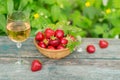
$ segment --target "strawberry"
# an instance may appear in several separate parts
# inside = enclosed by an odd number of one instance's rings
[[[106,40],[100,40],[99,43],[100,48],[107,48],[109,44]]]
[[[46,44],[42,41],[41,40],[38,44],[40,47],[45,48],[46,48]]]
[[[49,45],[54,46],[52,47],[56,47],[60,44],[60,40],[58,39],[54,39],[56,40],[51,40],[49,41]]]
[[[35,37],[35,40],[40,41],[42,41],[44,38],[44,36],[42,32],[38,32]]]
[[[48,46],[48,49],[54,50],[56,49],[52,46]]]
[[[65,38],[63,38],[60,40],[61,44],[66,45],[68,42],[69,41]]]
[[[63,45],[59,45],[58,47],[57,45],[57,49],[64,49],[64,46]]]
[[[72,41],[76,41],[76,38],[74,36],[70,35],[68,35]]]
[[[38,60],[33,60],[31,66],[31,71],[34,72],[38,71],[42,69],[42,63]]]
[[[88,45],[86,49],[88,53],[92,54],[93,53],[96,51],[96,47],[95,49],[94,45]]]
[[[64,37],[64,31],[59,29],[58,28],[55,32],[55,37],[59,38],[59,39]]]
[[[45,33],[46,38],[51,38],[49,37],[54,36],[54,32],[55,34],[54,30],[50,29],[52,28],[47,28],[44,33]]]

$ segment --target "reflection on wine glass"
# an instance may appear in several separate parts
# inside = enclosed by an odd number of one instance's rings
[[[21,11],[17,11],[15,12],[14,12],[10,14],[8,14],[7,20],[7,24],[6,28],[7,34],[11,41],[12,39],[13,42],[17,42],[16,43],[17,48],[21,48],[22,44],[23,41],[27,40],[30,34],[30,29],[31,31],[29,22],[28,17],[24,14],[25,13]],[[21,64],[21,57],[19,52],[18,55],[18,61],[15,63],[20,64]]]

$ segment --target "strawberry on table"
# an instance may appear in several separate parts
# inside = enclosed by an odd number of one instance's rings
[[[40,61],[36,59],[37,60],[33,60],[31,66],[31,71],[34,72],[38,71],[42,69],[42,63]]]
[[[96,50],[95,46],[91,44],[90,46],[89,44],[86,48],[86,50],[89,54],[93,54]]]
[[[107,48],[109,44],[106,40],[100,40],[99,43],[100,48]]]

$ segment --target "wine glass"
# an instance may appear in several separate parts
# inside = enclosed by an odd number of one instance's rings
[[[30,26],[28,15],[27,17],[24,12],[20,11],[14,11],[16,12],[12,12],[11,14],[8,14],[7,18],[7,22],[6,31],[9,38],[11,40],[16,43],[17,48],[20,49],[22,45],[22,41],[23,42],[28,39],[28,38],[30,34],[31,29]],[[16,63],[18,64],[22,64],[22,62],[21,57],[19,52],[17,56],[19,57],[17,57],[18,59]]]

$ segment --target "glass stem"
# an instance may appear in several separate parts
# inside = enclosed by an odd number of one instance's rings
[[[17,57],[18,59],[17,64],[21,64],[21,56],[18,50]],[[17,42],[16,46],[17,46],[18,49],[20,49],[22,45],[21,42]]]

